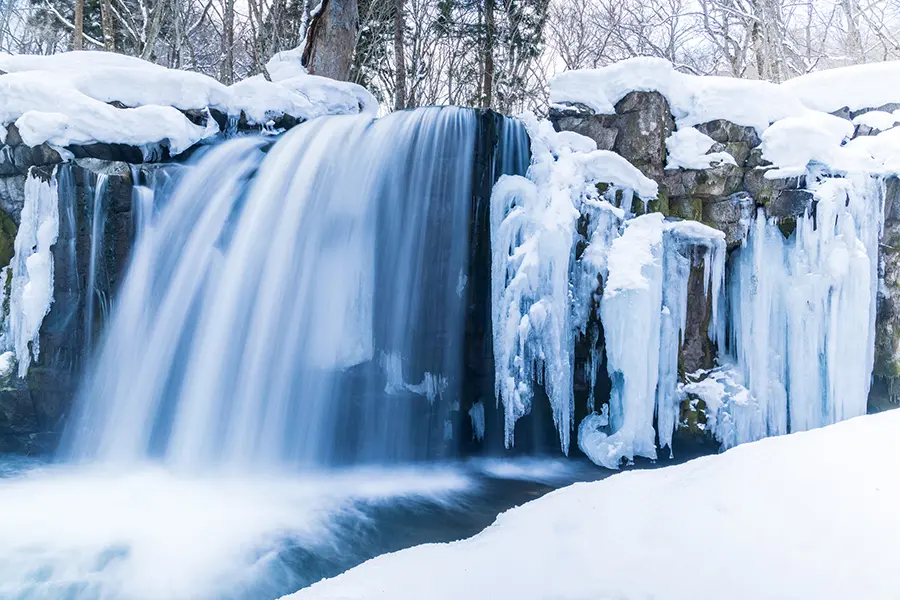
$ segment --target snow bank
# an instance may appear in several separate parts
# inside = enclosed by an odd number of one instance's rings
[[[475,537],[455,543],[425,545],[378,557],[345,573],[289,596],[292,600],[459,599],[575,599],[594,598],[692,600],[727,598],[737,600],[814,598],[824,600],[851,598],[884,599],[896,597],[895,557],[900,553],[900,522],[895,515],[900,499],[900,439],[900,411],[889,411],[807,433],[766,440],[669,468],[623,473],[598,482],[572,485],[501,515],[493,525]]]
[[[852,111],[868,108],[878,108],[888,104],[900,102],[900,61],[887,61],[818,71],[789,80],[781,84],[782,88],[795,96],[806,106],[811,109],[830,113],[846,108]]]
[[[180,111],[214,109],[236,118],[243,113],[249,123],[263,125],[283,115],[306,120],[329,114],[375,113],[378,102],[360,86],[294,72],[292,77],[280,82],[271,82],[258,75],[228,87],[203,74],[164,68],[133,57],[101,52],[70,52],[48,56],[12,55],[0,53],[0,82],[0,124],[16,123],[26,144],[33,146],[45,142],[58,146],[96,142],[121,143],[136,146],[167,143],[174,155],[218,131],[216,127],[200,127],[190,122]],[[115,108],[109,102],[118,102],[129,108]]]
[[[666,97],[679,128],[691,126],[717,119],[725,119],[739,125],[751,126],[762,132],[771,122],[784,118],[805,113],[804,105],[789,91],[773,83],[723,77],[697,76],[680,73],[667,60],[647,57],[639,57],[622,61],[600,69],[568,71],[550,81],[550,99],[553,104],[572,103],[584,104],[599,114],[613,114],[615,104],[631,91],[658,91]]]

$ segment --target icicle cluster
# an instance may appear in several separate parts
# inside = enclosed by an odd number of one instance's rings
[[[578,262],[579,284],[574,292],[581,300],[593,294],[606,267],[605,252],[624,213],[600,199],[595,183],[605,182],[647,198],[656,197],[657,185],[615,153],[597,150],[594,141],[570,132],[556,133],[548,121],[540,122],[532,115],[522,117],[531,136],[533,161],[527,177],[502,177],[492,195],[492,301],[497,400],[504,404],[506,446],[513,445],[515,422],[530,411],[536,383],[543,386],[549,398],[563,451],[567,451],[574,417],[573,380],[573,350],[576,330],[583,329],[588,317],[583,310],[573,315],[573,291],[570,282],[574,270],[578,220],[582,212],[596,211],[599,218],[592,220],[588,248]]]
[[[878,244],[881,232],[883,208],[883,183],[870,177],[820,178],[810,186],[816,200],[813,212],[797,220],[796,233],[786,240],[776,224],[760,213],[750,231],[747,245],[739,250],[733,264],[729,288],[731,334],[730,347],[739,383],[749,389],[755,410],[740,417],[732,413],[739,435],[722,443],[726,446],[784,433],[807,430],[865,413],[873,363]],[[732,412],[726,398],[725,410]]]
[[[24,187],[24,201],[19,228],[14,244],[14,255],[6,275],[10,279],[9,298],[9,309],[4,328],[3,346],[12,350],[18,362],[18,376],[24,377],[33,359],[38,359],[40,350],[39,341],[40,327],[53,301],[53,260],[51,248],[57,239],[59,231],[59,217],[56,173],[47,181],[30,171]],[[3,277],[4,285],[7,277]]]
[[[712,307],[709,334],[714,343],[725,335],[717,307],[724,278],[725,240],[722,232],[692,221],[665,222],[661,213],[650,213],[627,222],[623,235],[613,242],[609,258],[609,275],[604,288],[601,316],[605,334],[608,370],[612,383],[610,402],[602,413],[588,416],[579,427],[579,446],[596,464],[616,469],[623,459],[632,460],[636,455],[656,459],[656,439],[658,434],[660,447],[671,446],[681,399],[678,393],[678,354],[686,324],[688,285],[695,253],[700,253],[704,270],[703,285]]]

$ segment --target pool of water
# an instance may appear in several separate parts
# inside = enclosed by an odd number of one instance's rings
[[[500,512],[573,482],[604,477],[610,473],[580,461],[547,459],[485,460],[412,467],[358,469],[320,473],[272,472],[225,472],[197,475],[174,472],[153,464],[113,467],[57,465],[34,459],[0,457],[0,598],[33,599],[275,599],[325,577],[334,576],[376,555],[427,542],[445,542],[471,536],[488,526]]]

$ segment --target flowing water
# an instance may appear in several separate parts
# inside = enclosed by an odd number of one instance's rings
[[[62,464],[0,460],[0,514],[17,516],[0,519],[0,598],[247,598],[276,598],[377,555],[421,542],[453,540],[477,533],[502,510],[571,481],[601,476],[597,471],[572,461],[455,461],[462,413],[461,396],[479,115],[473,110],[446,108],[400,112],[375,121],[365,117],[328,117],[301,125],[275,141],[260,137],[235,138],[213,147],[184,169],[135,172],[136,246],[112,313],[98,324],[93,301],[88,300],[84,326],[89,339],[102,323],[97,352],[85,377],[63,441]],[[527,137],[520,123],[502,119],[490,174],[523,173],[529,161]],[[95,181],[89,219],[93,230],[86,294],[96,295],[106,213],[101,201],[106,178]],[[63,213],[63,227],[75,220]]]

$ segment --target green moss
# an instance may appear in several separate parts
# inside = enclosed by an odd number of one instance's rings
[[[639,198],[635,197],[632,202],[632,212],[637,216],[643,215],[646,211],[644,201]]]
[[[702,199],[695,197],[681,197],[669,199],[669,214],[666,216],[670,216],[699,221],[702,221],[703,209]]]
[[[789,239],[796,229],[797,224],[796,222],[796,218],[792,217],[784,217],[779,219],[777,224],[785,239]]]
[[[680,403],[680,415],[679,424],[680,428],[690,435],[701,436],[705,434],[705,427],[707,422],[706,405],[703,400],[689,393],[686,398]]]
[[[664,186],[660,186],[657,198],[648,202],[648,212],[659,212],[666,216],[670,216],[669,196],[667,191]]]

